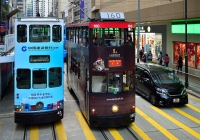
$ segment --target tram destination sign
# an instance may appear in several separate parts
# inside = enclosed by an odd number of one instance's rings
[[[119,67],[119,68],[123,67],[122,63],[122,59],[108,59],[108,67],[110,68],[114,68]]]
[[[29,59],[29,62],[32,63],[46,63],[50,62],[50,56],[48,55],[31,55]]]

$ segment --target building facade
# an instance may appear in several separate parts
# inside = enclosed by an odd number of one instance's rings
[[[158,53],[162,51],[164,58],[167,53],[169,55],[170,59],[169,67],[176,68],[176,64],[179,57],[182,56],[184,65],[183,68],[183,72],[185,69],[185,59],[187,55],[188,61],[188,72],[193,75],[200,76],[200,13],[200,0],[92,0],[85,2],[84,12],[86,6],[90,14],[88,14],[91,18],[95,18],[96,13],[101,12],[124,12],[127,21],[136,22],[140,21],[139,28],[136,28],[136,34],[138,30],[140,32],[139,37],[140,43],[138,46],[137,43],[139,41],[136,40],[136,50],[135,54],[136,58],[139,50],[141,49],[145,52],[151,51],[153,54],[154,61],[157,61]],[[80,16],[76,13],[77,9],[71,6],[68,11],[69,23],[74,22],[80,22]],[[187,31],[185,28],[185,18],[187,22]],[[77,0],[71,0],[76,4]],[[138,18],[138,11],[139,13],[140,18]],[[186,47],[185,42],[188,42]],[[186,1],[188,3],[185,5]],[[184,9],[187,8],[187,10]]]

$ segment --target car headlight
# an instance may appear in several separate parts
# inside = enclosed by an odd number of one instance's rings
[[[167,95],[168,91],[167,93],[167,90],[159,88],[156,88],[156,92],[161,95]]]

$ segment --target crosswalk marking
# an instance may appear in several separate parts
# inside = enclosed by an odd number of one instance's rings
[[[30,128],[30,140],[39,140],[39,133],[38,126],[36,125],[32,125]]]
[[[174,110],[182,115],[195,122],[198,124],[200,124],[200,120],[199,120],[194,117],[190,115],[178,108],[173,108]]]
[[[200,138],[200,134],[193,130],[189,127],[188,127],[182,123],[172,117],[163,111],[161,110],[156,107],[152,106],[151,108],[153,109],[160,114],[169,120],[183,129],[187,132],[189,133],[198,139]]]
[[[83,131],[86,136],[87,139],[90,140],[96,140],[96,139],[89,127],[82,115],[83,114],[79,111],[76,111],[75,113],[78,120],[81,126]]]
[[[65,131],[64,126],[63,126],[61,121],[59,121],[55,123],[57,136],[58,136],[58,140],[67,140],[67,137]]]
[[[186,106],[194,110],[199,113],[200,113],[200,109],[197,108],[189,104],[186,104]]]
[[[133,123],[129,125],[143,140],[151,140],[151,138],[142,131],[136,124]]]
[[[120,134],[119,134],[115,128],[108,128],[109,131],[114,138],[116,140],[124,140]]]
[[[171,140],[177,140],[179,139],[172,134],[166,129],[159,124],[147,115],[139,109],[137,108],[136,107],[136,112],[140,115],[155,127],[162,133]]]

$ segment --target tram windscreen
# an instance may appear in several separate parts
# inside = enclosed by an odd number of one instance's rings
[[[107,93],[105,92],[116,94],[119,92],[126,91],[132,91],[134,89],[133,84],[133,79],[134,79],[133,75],[133,71],[124,71],[123,73],[119,72],[114,72],[110,73],[109,72],[107,76],[103,75],[93,75],[92,78],[92,92],[95,93]]]
[[[36,89],[43,89],[47,87],[47,78],[46,69],[36,69],[38,70],[33,70],[33,88]]]

